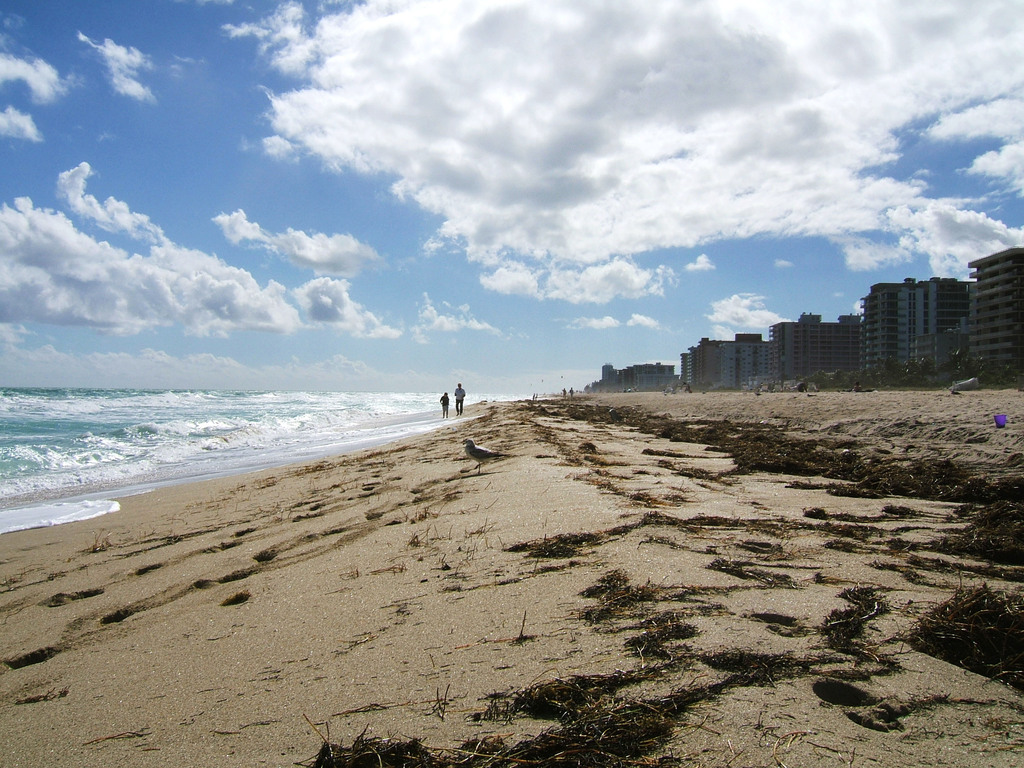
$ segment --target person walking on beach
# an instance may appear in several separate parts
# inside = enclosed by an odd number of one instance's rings
[[[449,405],[450,401],[448,393],[444,392],[440,399],[440,402],[442,406],[442,418],[448,418],[449,412]]]
[[[463,415],[464,400],[466,396],[466,392],[463,388],[460,381],[454,391],[456,407],[456,415]]]

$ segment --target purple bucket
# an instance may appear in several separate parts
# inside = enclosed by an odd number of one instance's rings
[[[1007,418],[1006,414],[995,414],[994,417],[995,424],[997,428],[1003,428],[1006,426]]]

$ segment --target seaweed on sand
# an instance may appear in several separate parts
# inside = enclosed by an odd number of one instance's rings
[[[738,674],[746,686],[770,686],[783,679],[806,673],[817,663],[812,659],[796,657],[789,653],[766,654],[740,649],[729,649],[701,655],[699,660],[714,669]]]
[[[642,629],[639,634],[628,639],[625,644],[626,648],[639,657],[653,657],[665,659],[672,659],[674,655],[665,643],[692,638],[699,633],[697,627],[683,620],[686,615],[678,611],[667,611],[645,619],[629,629]]]
[[[907,639],[915,649],[983,675],[1001,680],[1024,691],[1024,597],[993,590],[986,585],[971,589],[960,589],[951,597],[921,617],[916,627]]]
[[[347,748],[339,744],[330,744],[325,740],[313,764],[313,768],[382,768],[386,766],[405,767],[436,765],[429,752],[417,739],[407,741],[369,737],[364,730]]]
[[[578,555],[585,547],[600,543],[605,537],[600,533],[567,533],[532,541],[518,543],[507,548],[508,552],[525,552],[535,558],[568,558]]]
[[[899,496],[948,501],[989,503],[999,500],[1014,500],[1024,497],[1024,477],[994,479],[973,474],[963,466],[945,459],[920,459],[909,461],[897,458],[866,458],[859,453],[855,442],[791,437],[778,425],[720,420],[678,420],[666,415],[654,415],[637,408],[617,408],[613,418],[607,409],[581,404],[569,404],[561,409],[561,415],[594,423],[622,423],[667,440],[705,445],[732,456],[738,474],[761,472],[820,477],[854,484],[830,487],[831,493],[872,497]]]
[[[655,678],[665,670],[659,667],[648,667],[640,670],[615,672],[601,675],[581,675],[542,681],[512,694],[492,694],[490,703],[485,711],[471,716],[472,720],[509,720],[518,715],[524,715],[538,719],[557,720],[571,719],[584,709],[595,706],[599,701],[616,693],[622,688]]]
[[[752,563],[745,561],[740,561],[721,558],[716,558],[705,567],[711,570],[720,571],[744,580],[756,580],[768,587],[795,587],[793,580],[787,573],[773,573],[765,569],[752,567]]]
[[[625,683],[638,681],[634,673],[542,683],[545,698],[554,693],[560,702],[557,725],[508,746],[498,737],[468,741],[455,750],[429,750],[419,740],[403,741],[367,737],[365,732],[356,738],[350,747],[324,742],[311,768],[519,768],[526,766],[552,766],[570,768],[622,768],[648,762],[642,759],[663,744],[675,729],[676,718],[692,705],[718,695],[728,687],[738,684],[737,675],[712,684],[680,688],[661,698],[635,700],[618,698],[612,694]]]
[[[828,645],[836,650],[847,652],[857,651],[853,641],[860,636],[868,621],[887,612],[889,608],[884,599],[878,595],[877,590],[872,587],[855,587],[847,589],[840,593],[839,597],[852,604],[850,608],[833,610],[826,618],[821,629]]]
[[[981,506],[966,505],[957,510],[958,514],[967,518],[969,522],[964,529],[939,541],[937,547],[939,551],[951,554],[965,555],[1011,565],[1024,565],[1024,502],[1002,500]]]
[[[587,622],[594,623],[608,620],[627,612],[638,605],[654,601],[662,591],[649,584],[637,586],[631,584],[627,574],[621,570],[614,570],[601,577],[598,582],[582,591],[581,596],[591,598],[599,598],[600,602],[598,606],[584,610],[581,615]]]

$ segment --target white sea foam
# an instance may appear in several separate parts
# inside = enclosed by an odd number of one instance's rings
[[[0,534],[20,530],[57,525],[64,523],[88,519],[118,511],[120,507],[118,501],[104,500],[83,500],[75,502],[64,502],[36,505],[28,507],[3,511],[0,515]]]
[[[253,470],[374,446],[455,422],[441,422],[438,395],[425,393],[360,393],[86,390],[48,390],[0,389],[0,532],[26,527],[34,514],[37,525],[96,516],[115,490],[120,496],[161,485]],[[508,400],[511,396],[481,395],[478,400]],[[56,515],[52,509],[55,502],[73,506],[62,506]]]

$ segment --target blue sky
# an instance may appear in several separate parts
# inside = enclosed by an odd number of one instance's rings
[[[1020,3],[989,0],[773,2],[758,0],[398,0],[281,2],[230,0],[6,0],[0,10],[0,385],[449,391],[460,380],[473,392],[530,393],[586,384],[600,377],[602,363],[673,362],[702,337],[727,338],[811,311],[829,320],[856,309],[872,283],[936,276],[967,277],[969,261],[1024,242],[1024,48]]]

